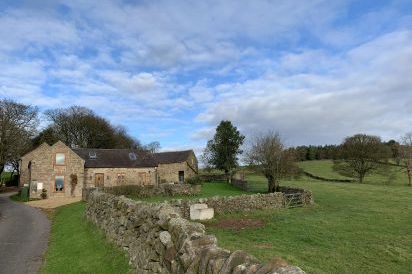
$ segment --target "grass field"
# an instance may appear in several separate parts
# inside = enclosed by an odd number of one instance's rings
[[[379,181],[368,184],[323,182],[303,177],[298,180],[282,182],[281,185],[302,187],[313,192],[315,203],[313,207],[248,212],[219,216],[214,220],[206,223],[208,233],[216,235],[220,246],[231,250],[245,250],[263,261],[267,261],[276,256],[282,257],[290,263],[301,267],[308,273],[320,274],[333,273],[357,273],[362,274],[375,273],[412,274],[412,188],[398,182],[387,185]],[[107,242],[95,226],[85,221],[84,217],[85,203],[79,203],[59,208],[54,216],[50,245],[41,273],[126,273],[130,270],[124,253]],[[147,201],[160,201],[168,199],[188,198],[195,199],[203,197],[241,195],[245,192],[225,183],[204,183],[201,194],[195,196],[157,197],[145,199]],[[222,220],[255,219],[264,223],[263,227],[236,230],[217,226]],[[267,188],[267,180],[260,175],[248,174],[247,179],[252,186],[253,191],[264,192]],[[320,176],[332,175],[331,162],[317,161],[322,167],[311,167],[318,170]]]
[[[251,229],[237,230],[217,228],[213,225],[208,227],[208,232],[215,234],[219,241],[219,245],[232,250],[241,249],[250,253],[263,260],[268,260],[275,256],[281,256],[291,263],[300,266],[308,273],[401,273],[412,274],[412,188],[405,186],[392,186],[345,183],[332,183],[310,180],[305,178],[304,180],[283,182],[282,184],[301,187],[311,190],[314,194],[316,205],[310,208],[301,208],[265,211],[260,211],[222,216],[216,221],[228,219],[259,219],[266,223],[264,227]],[[251,176],[256,188],[266,189],[265,179],[258,176]]]
[[[364,183],[369,184],[373,184],[382,185],[386,184],[391,185],[407,185],[408,181],[404,170],[399,167],[389,166],[386,171],[384,175],[380,174],[375,174],[366,176]],[[333,160],[315,160],[313,161],[307,161],[299,162],[299,166],[304,170],[314,175],[320,176],[325,178],[334,179],[353,179],[341,175],[333,170]]]
[[[84,273],[131,273],[128,263],[128,260],[125,253],[106,241],[102,233],[93,225],[85,220],[84,214],[85,208],[85,203],[76,203],[67,206],[59,207],[52,217],[53,221],[49,246],[45,259],[45,261],[40,273],[45,274],[49,273],[53,274]]]

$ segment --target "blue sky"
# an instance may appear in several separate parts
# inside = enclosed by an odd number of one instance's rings
[[[295,0],[279,1],[242,0],[210,1],[35,1],[1,1],[0,6],[0,96],[39,106],[41,110],[77,104],[90,108],[113,123],[125,126],[131,134],[145,143],[159,141],[164,150],[192,148],[199,152],[211,136],[217,123],[223,119],[231,119],[247,137],[268,130],[279,130],[287,145],[338,143],[346,136],[361,132],[380,135],[385,139],[398,138],[412,128],[412,3],[408,1],[299,1]]]

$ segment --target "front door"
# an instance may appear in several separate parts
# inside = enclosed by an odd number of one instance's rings
[[[102,173],[96,173],[95,176],[95,187],[103,187],[104,185],[104,174]]]
[[[178,173],[179,177],[179,183],[184,183],[184,171],[179,171],[179,175]]]

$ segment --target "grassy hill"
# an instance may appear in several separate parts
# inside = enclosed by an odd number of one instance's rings
[[[407,177],[403,169],[399,167],[393,166],[388,166],[385,174],[376,174],[370,175],[365,177],[365,184],[374,184],[381,185],[385,184],[392,185],[408,185]],[[307,161],[299,162],[299,166],[304,170],[314,175],[326,178],[333,179],[353,179],[344,176],[340,174],[333,170],[333,160],[316,160],[314,161]]]

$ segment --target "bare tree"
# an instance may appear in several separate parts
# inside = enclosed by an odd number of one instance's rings
[[[127,134],[126,130],[122,127],[115,127],[112,125],[105,119],[97,115],[91,110],[84,107],[77,106],[73,106],[65,109],[56,109],[47,111],[46,115],[51,122],[50,129],[46,129],[52,132],[42,132],[44,133],[40,138],[47,140],[59,139],[69,146],[75,146],[91,148],[135,148],[140,147],[140,143],[136,140]]]
[[[157,141],[153,141],[155,142],[152,142],[144,146],[144,149],[153,154],[159,152],[159,151],[161,148],[160,143]]]
[[[20,104],[10,100],[4,100],[0,100],[0,174],[2,173],[6,164],[13,164],[14,168],[18,163],[18,159],[31,148],[31,144],[30,139],[35,135],[38,122],[38,112],[37,108],[28,105]]]
[[[341,146],[342,161],[335,161],[334,169],[345,176],[357,178],[362,184],[366,175],[373,173],[385,168],[387,167],[380,162],[387,160],[390,152],[387,147],[385,147],[381,141],[381,137],[363,134],[358,134],[346,138]]]
[[[274,192],[278,190],[280,181],[282,179],[297,174],[298,170],[299,170],[295,162],[294,156],[291,150],[287,150],[282,142],[279,134],[275,132],[270,131],[265,134],[260,135],[255,137],[250,146],[246,154],[246,159],[255,170],[263,174],[268,179],[268,192]]]
[[[408,178],[408,185],[412,187],[412,132],[408,133],[403,137],[401,141],[400,152],[400,158],[402,163],[405,167]]]

